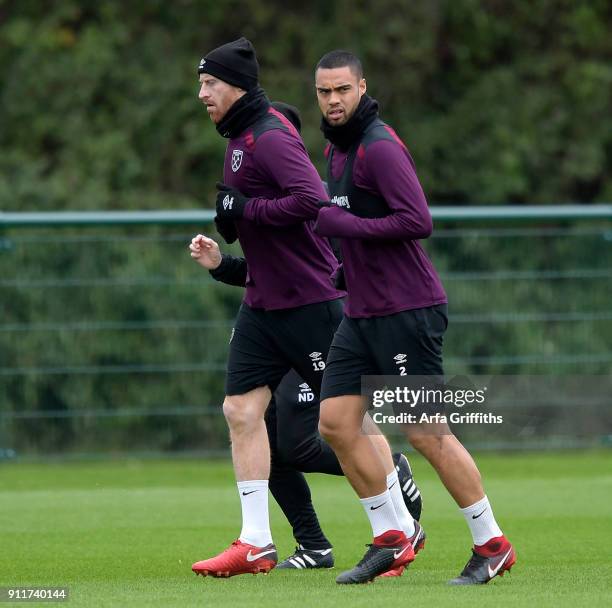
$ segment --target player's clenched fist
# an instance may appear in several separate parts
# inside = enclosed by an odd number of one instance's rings
[[[191,257],[206,269],[211,270],[215,269],[221,264],[222,258],[218,244],[212,239],[200,234],[199,234],[192,238],[189,248]]]

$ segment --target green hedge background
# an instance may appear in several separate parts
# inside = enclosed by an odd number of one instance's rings
[[[381,102],[384,118],[396,128],[413,153],[425,189],[431,201],[455,203],[540,203],[612,201],[611,159],[612,139],[612,6],[605,0],[550,0],[507,2],[499,0],[356,1],[350,0],[306,2],[294,7],[286,2],[251,0],[112,2],[76,1],[1,0],[0,5],[0,209],[27,210],[209,207],[225,143],[215,132],[197,98],[196,66],[203,53],[243,34],[255,43],[261,66],[261,83],[272,98],[295,104],[304,114],[304,140],[320,168],[322,143],[313,84],[313,67],[322,54],[334,48],[348,48],[362,56],[370,93]]]

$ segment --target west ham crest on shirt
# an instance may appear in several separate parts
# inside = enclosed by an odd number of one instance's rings
[[[243,151],[241,150],[233,150],[232,155],[231,167],[233,172],[237,172],[241,166],[242,161],[243,157]]]

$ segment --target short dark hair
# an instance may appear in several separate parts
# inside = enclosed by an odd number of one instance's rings
[[[331,69],[348,66],[355,75],[360,79],[363,77],[363,70],[361,62],[358,57],[349,51],[341,50],[334,50],[325,54],[316,65],[315,72],[320,68],[327,69]]]

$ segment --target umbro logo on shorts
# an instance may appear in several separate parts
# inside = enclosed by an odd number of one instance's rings
[[[407,376],[407,369],[405,364],[407,363],[407,354],[403,353],[397,353],[393,358],[395,363],[398,367],[399,375],[403,376]]]
[[[325,368],[325,363],[322,359],[322,353],[316,351],[309,354],[313,364],[313,369],[316,371],[323,371]]]
[[[298,395],[298,402],[303,403],[309,403],[314,401],[315,397],[310,387],[307,383],[303,383],[299,385],[300,391]]]

